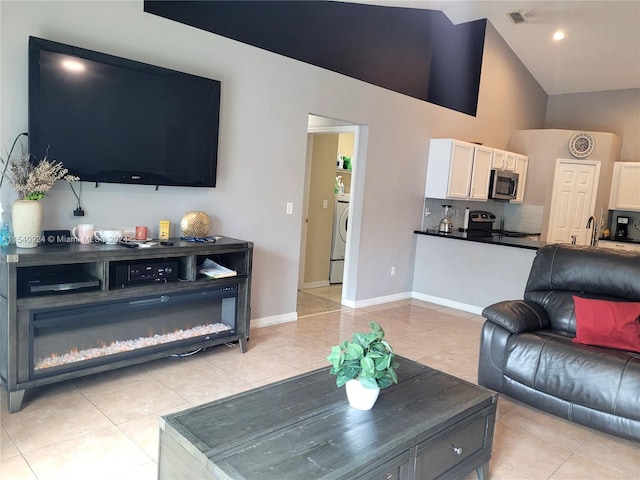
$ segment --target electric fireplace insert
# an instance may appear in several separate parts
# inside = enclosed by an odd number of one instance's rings
[[[31,353],[30,376],[34,378],[113,361],[164,349],[169,343],[173,347],[183,346],[187,349],[192,344],[236,333],[237,284],[174,294],[163,294],[110,302],[30,311],[30,329]],[[184,308],[188,305],[188,313]]]

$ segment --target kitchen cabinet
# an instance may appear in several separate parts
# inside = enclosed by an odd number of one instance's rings
[[[525,155],[515,154],[515,160],[514,171],[519,174],[518,185],[515,199],[510,201],[512,203],[523,203],[524,196],[525,192],[527,172],[528,168],[529,157]]]
[[[447,199],[463,199],[484,200],[488,199],[488,189],[493,149],[454,139],[431,139],[425,191],[425,197]]]
[[[619,242],[608,240],[598,240],[598,247],[603,248],[619,250],[636,252],[640,253],[640,244],[636,244],[627,242]]]
[[[467,198],[471,177],[473,163],[474,145],[466,142],[450,139],[432,139],[430,145],[425,192],[425,196],[435,198]]]
[[[609,204],[609,209],[614,210],[640,211],[640,162],[615,162],[614,166],[611,189]]]
[[[471,180],[471,187],[469,191],[469,199],[476,200],[487,200],[490,180],[491,166],[493,155],[493,149],[481,146],[475,146],[474,152],[473,165]]]
[[[510,152],[498,149],[493,149],[492,169],[502,170],[506,170],[514,172],[517,158],[517,154]]]
[[[496,149],[494,149],[494,153],[492,161],[492,169],[496,169],[500,170],[504,169],[505,158],[506,152],[502,150]]]

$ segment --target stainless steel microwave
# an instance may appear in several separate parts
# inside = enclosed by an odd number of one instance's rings
[[[501,200],[512,200],[516,198],[519,178],[519,174],[511,171],[501,170],[491,170],[489,189],[489,198]]]

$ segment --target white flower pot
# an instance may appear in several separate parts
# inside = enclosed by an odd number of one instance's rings
[[[38,246],[40,241],[42,226],[42,204],[37,200],[16,200],[12,206],[12,217],[13,231],[16,246],[22,248],[33,248]]]
[[[351,407],[360,410],[370,410],[376,402],[380,391],[380,387],[373,389],[367,388],[362,385],[359,380],[353,379],[347,382],[345,386],[348,400]]]

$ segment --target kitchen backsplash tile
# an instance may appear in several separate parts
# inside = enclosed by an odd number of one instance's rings
[[[451,205],[453,209],[452,219],[455,231],[463,227],[465,207],[469,207],[471,211],[477,210],[488,211],[494,214],[496,218],[493,226],[495,230],[499,229],[500,219],[504,216],[504,229],[509,230],[534,233],[541,233],[542,219],[544,207],[536,205],[513,204],[501,201],[494,201],[478,202],[459,200],[449,200],[425,198],[422,225],[423,230],[437,229],[445,211],[443,205]]]
[[[504,212],[505,220],[505,229],[508,230],[518,231],[532,233],[541,233],[544,206],[538,205],[514,204],[505,204]]]
[[[443,205],[451,205],[453,212],[451,217],[456,231],[463,226],[465,208],[469,207],[471,211],[480,210],[492,212],[496,217],[493,227],[495,230],[499,229],[501,216],[505,219],[504,226],[505,230],[533,233],[541,233],[544,209],[543,205],[515,204],[498,201],[476,202],[460,200],[451,200],[425,198],[421,230],[436,230],[444,213]],[[601,231],[608,225],[611,232],[611,239],[615,236],[616,216],[629,216],[628,238],[640,241],[640,212],[610,210],[605,217],[605,226],[601,227]]]
[[[503,216],[504,207],[506,202],[501,202],[491,201],[483,202],[459,200],[425,198],[423,214],[422,230],[426,230],[437,229],[441,219],[443,218],[444,210],[443,205],[451,205],[453,208],[452,220],[455,231],[463,227],[464,220],[465,208],[469,207],[470,211],[479,210],[492,212],[496,217],[493,228],[498,230],[500,218]]]

